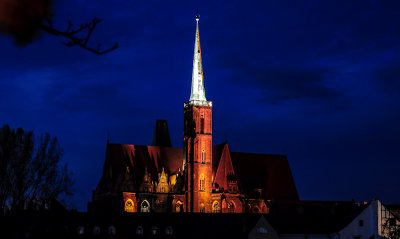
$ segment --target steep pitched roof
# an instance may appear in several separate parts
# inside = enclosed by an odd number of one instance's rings
[[[237,173],[244,187],[245,193],[249,194],[254,193],[248,190],[259,189],[263,189],[264,198],[270,199],[289,200],[295,200],[299,199],[298,193],[294,181],[287,158],[283,155],[260,154],[232,152],[231,157]]]
[[[228,144],[225,144],[223,148],[222,154],[220,158],[218,167],[216,171],[214,179],[213,186],[217,183],[220,188],[228,189],[228,178],[229,176],[233,176],[235,175],[234,170],[231,159]]]
[[[282,155],[261,154],[230,152],[228,145],[225,143],[213,147],[213,174],[216,181],[225,187],[227,183],[226,177],[230,174],[234,174],[238,180],[241,192],[251,196],[254,194],[254,189],[262,189],[264,198],[268,199],[285,200],[298,200],[298,194],[290,169],[286,156]],[[168,174],[178,173],[183,164],[183,152],[182,148],[178,148],[124,144],[115,144],[109,143],[107,146],[106,158],[103,170],[103,174],[95,193],[100,193],[117,192],[122,181],[127,167],[133,172],[133,177],[137,183],[141,182],[145,169],[145,167],[152,176],[153,181],[157,181],[157,175],[163,167]]]
[[[262,154],[235,152],[230,152],[230,157],[233,167],[234,172],[239,181],[240,187],[240,191],[250,196],[256,196],[254,189],[263,189],[263,197],[267,199],[284,200],[298,200],[299,198],[297,190],[286,155]],[[228,157],[223,156],[224,150],[228,143],[224,143],[213,147],[213,174],[216,175],[221,160],[226,162]]]
[[[162,169],[164,167],[166,173],[171,174],[178,173],[183,161],[183,153],[181,148],[177,148],[154,146],[135,145],[127,144],[117,144],[109,143],[107,146],[106,157],[103,169],[103,174],[96,190],[97,193],[117,192],[127,167],[129,168],[133,175],[136,182],[141,182],[146,168],[151,175],[153,181],[157,181],[157,175]]]

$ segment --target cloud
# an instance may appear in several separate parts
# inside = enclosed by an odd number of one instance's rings
[[[341,95],[338,91],[324,85],[324,74],[327,74],[328,70],[318,69],[312,70],[288,67],[262,68],[255,68],[255,67],[243,72],[246,74],[247,82],[253,87],[263,90],[266,94],[266,100],[274,100],[278,101],[296,99],[336,99]],[[237,78],[233,81],[241,81]]]

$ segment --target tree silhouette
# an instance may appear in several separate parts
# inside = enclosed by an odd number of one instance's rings
[[[73,182],[71,173],[68,169],[67,165],[62,165],[60,161],[63,153],[61,148],[56,138],[51,136],[47,133],[35,139],[33,131],[25,132],[21,127],[16,130],[12,129],[6,124],[0,130],[0,207],[1,211],[0,214],[4,213],[6,208],[10,209],[11,213],[23,210],[35,208],[53,200],[60,199],[61,201],[73,195],[72,190]]]
[[[67,46],[78,46],[99,55],[107,53],[118,48],[118,42],[112,47],[101,51],[101,46],[99,43],[96,48],[90,47],[88,44],[93,31],[98,23],[100,23],[100,19],[96,18],[89,22],[82,24],[78,28],[73,28],[70,20],[67,29],[63,30],[56,29],[53,25],[51,9],[52,0],[0,0],[0,33],[12,36],[18,45],[25,45],[35,40],[41,31],[45,31],[56,36],[62,36],[68,40],[68,42],[62,43]],[[82,33],[86,31],[86,35]]]

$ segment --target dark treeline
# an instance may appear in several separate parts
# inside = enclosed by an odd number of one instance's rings
[[[60,160],[63,154],[63,151],[55,137],[51,137],[48,133],[35,137],[32,131],[25,132],[21,127],[15,130],[10,128],[7,124],[0,128],[0,215],[11,214],[23,210],[31,210],[40,208],[54,200],[59,200],[65,204],[67,199],[72,195],[72,187],[73,183],[72,176],[66,164],[62,164]]]

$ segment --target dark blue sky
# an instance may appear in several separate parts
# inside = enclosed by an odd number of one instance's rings
[[[193,55],[196,6],[200,8],[200,31],[206,93],[207,99],[213,101],[214,144],[224,142],[227,136],[232,151],[287,154],[301,199],[326,200],[370,200],[378,197],[385,203],[400,203],[400,1],[394,1],[234,1],[207,1],[57,0],[54,5],[56,27],[65,29],[69,19],[78,24],[97,16],[103,20],[97,27],[91,40],[94,47],[100,41],[106,48],[119,41],[120,48],[101,57],[79,48],[67,48],[61,44],[64,39],[43,33],[40,39],[23,48],[16,46],[11,38],[0,35],[0,123],[57,136],[65,152],[64,160],[68,162],[76,177],[76,194],[74,202],[77,209],[84,210],[101,176],[108,130],[114,143],[150,144],[156,119],[167,119],[174,147],[182,147],[183,115],[183,103],[189,99]]]

